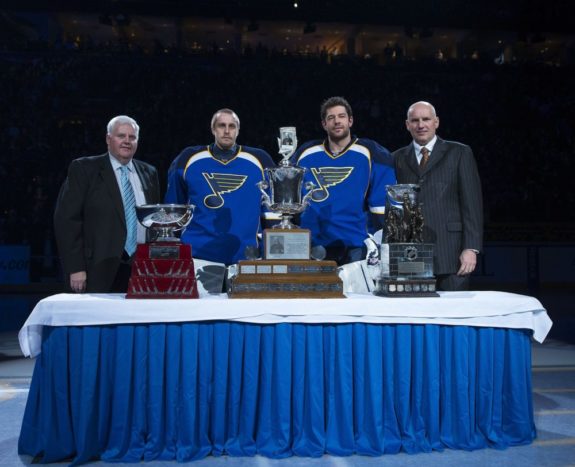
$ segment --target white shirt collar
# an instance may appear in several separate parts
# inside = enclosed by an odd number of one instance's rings
[[[428,142],[425,146],[429,151],[431,153],[437,140],[437,135],[435,135],[432,140]],[[416,154],[419,155],[421,150],[423,146],[419,145],[414,139],[413,143],[414,149]]]
[[[123,164],[122,164],[114,157],[109,153],[108,154],[114,171],[118,170]],[[131,159],[127,165],[126,165],[129,171],[133,172],[135,168],[134,167],[133,160]]]

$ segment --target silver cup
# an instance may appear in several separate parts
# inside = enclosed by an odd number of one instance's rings
[[[290,221],[293,215],[303,212],[309,203],[309,200],[315,190],[313,183],[309,182],[304,185],[308,191],[302,198],[303,178],[306,170],[305,168],[290,166],[283,166],[264,170],[270,183],[263,181],[258,183],[263,198],[262,202],[271,211],[282,214],[282,221],[271,228],[286,229],[293,229],[298,227]],[[264,190],[270,188],[271,196]]]
[[[305,183],[305,187],[308,192],[302,197],[303,181],[306,169],[301,167],[297,167],[290,164],[289,159],[297,146],[296,127],[281,127],[278,140],[279,152],[283,157],[279,167],[265,169],[268,181],[259,181],[258,186],[262,194],[262,203],[271,211],[281,214],[282,218],[281,222],[271,227],[283,230],[300,228],[291,222],[293,215],[303,212],[307,206],[312,195],[317,189],[312,182]],[[269,187],[271,195],[266,192]]]
[[[138,220],[143,226],[152,230],[157,234],[154,242],[179,242],[180,240],[175,236],[175,231],[183,229],[188,225],[192,218],[195,205],[167,204],[151,204],[147,205],[136,206],[136,212]]]

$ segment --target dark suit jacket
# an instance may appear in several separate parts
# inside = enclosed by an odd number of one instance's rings
[[[475,160],[470,147],[460,143],[442,140],[438,137],[426,167],[420,172],[414,149],[413,143],[394,152],[396,174],[398,183],[414,183],[420,185],[419,201],[422,205],[424,221],[424,241],[435,243],[435,257],[434,270],[435,274],[454,274],[459,268],[459,256],[463,249],[473,249],[481,251],[483,234],[483,213],[481,185]]]
[[[68,175],[61,188],[54,215],[56,239],[65,275],[66,283],[71,272],[87,271],[87,292],[109,292],[122,257],[126,235],[126,223],[121,193],[107,153],[99,156],[87,157],[74,160],[69,166]],[[152,165],[133,159],[134,165],[139,176],[147,203],[151,204],[160,202],[160,192],[157,171]]]

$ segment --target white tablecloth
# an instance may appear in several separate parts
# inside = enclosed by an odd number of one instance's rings
[[[391,298],[357,294],[351,294],[345,299],[228,299],[226,295],[212,295],[196,299],[138,299],[126,300],[124,294],[59,294],[40,300],[19,332],[19,342],[24,355],[34,357],[41,352],[42,326],[76,326],[171,322],[184,322],[222,320],[264,324],[269,323],[347,323],[351,322],[459,325],[523,329],[532,330],[534,339],[542,343],[553,324],[541,303],[533,297],[503,292],[487,291],[474,292],[440,292],[440,298]]]

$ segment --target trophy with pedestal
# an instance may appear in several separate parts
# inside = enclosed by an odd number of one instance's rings
[[[250,260],[240,261],[238,265],[238,274],[233,279],[230,290],[230,298],[343,298],[343,285],[337,274],[337,265],[334,261],[311,260],[311,235],[309,230],[300,228],[292,222],[293,215],[302,213],[309,203],[311,196],[316,189],[311,181],[304,185],[307,192],[303,197],[305,168],[293,166],[289,161],[297,146],[296,127],[282,127],[278,138],[279,152],[283,157],[278,167],[265,169],[266,180],[258,183],[262,196],[262,203],[271,211],[281,216],[281,222],[263,231],[263,243],[264,251],[262,260]]]
[[[151,229],[155,234],[155,239],[150,243],[138,244],[134,259],[126,298],[160,298],[164,299],[181,298],[198,298],[198,292],[192,255],[191,246],[180,242],[173,232],[184,228],[192,219],[194,205],[162,204],[137,206],[136,211],[139,222],[145,227]]]
[[[263,181],[258,184],[263,197],[262,202],[270,211],[277,213],[281,216],[281,221],[270,229],[264,230],[264,259],[310,259],[311,239],[309,230],[300,228],[291,222],[294,215],[302,213],[306,208],[315,189],[313,183],[309,182],[305,186],[307,193],[302,197],[303,182],[306,169],[301,167],[290,165],[289,159],[297,147],[296,127],[281,127],[278,142],[282,159],[278,167],[265,169],[267,181]],[[270,189],[271,197],[265,190]]]
[[[424,221],[421,206],[418,202],[419,185],[413,184],[398,184],[386,186],[387,191],[384,240],[380,248],[380,277],[376,279],[375,294],[393,297],[416,297],[439,296],[436,292],[436,280],[433,273],[433,244],[423,242],[423,231]]]

